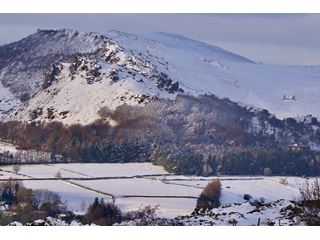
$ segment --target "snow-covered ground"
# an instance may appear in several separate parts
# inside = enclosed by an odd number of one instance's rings
[[[196,199],[182,198],[120,198],[116,200],[117,207],[118,205],[121,209],[126,212],[132,211],[136,211],[145,207],[149,205],[150,206],[157,207],[156,213],[158,217],[173,218],[177,216],[190,214],[193,211],[196,204]]]
[[[98,111],[101,107],[107,107],[112,110],[121,104],[137,105],[147,103],[149,98],[165,98],[174,99],[180,91],[176,90],[170,93],[159,86],[159,78],[179,85],[183,90],[185,94],[197,95],[202,94],[212,94],[222,98],[228,98],[242,105],[269,110],[273,114],[280,118],[305,116],[310,114],[316,117],[320,117],[320,111],[318,107],[320,100],[319,88],[320,74],[320,66],[293,66],[258,64],[246,58],[214,46],[177,35],[164,33],[157,33],[138,35],[115,31],[107,31],[104,35],[93,33],[87,34],[69,30],[63,30],[53,33],[57,39],[54,41],[44,33],[40,32],[28,37],[32,39],[37,39],[38,45],[28,51],[26,58],[36,56],[45,57],[48,51],[57,52],[66,52],[72,54],[99,51],[100,55],[93,57],[83,57],[79,68],[74,71],[69,71],[73,63],[67,61],[59,63],[61,68],[55,77],[52,85],[45,89],[39,88],[42,84],[43,74],[36,74],[29,84],[23,82],[26,72],[18,72],[19,77],[14,76],[16,85],[30,85],[37,83],[36,87],[32,88],[32,98],[24,104],[9,100],[11,96],[9,90],[0,86],[0,101],[2,95],[4,100],[0,102],[0,107],[8,109],[8,104],[19,106],[5,119],[24,120],[30,120],[30,113],[37,110],[42,109],[36,119],[48,121],[46,109],[51,109],[54,115],[54,119],[69,124],[79,123],[88,124],[99,118]],[[0,78],[13,77],[6,67],[0,71]]]
[[[222,194],[220,199],[222,204],[238,203],[242,203],[245,201],[243,197],[244,194],[248,194],[252,196],[253,199],[257,199],[263,198],[267,201],[275,201],[281,199],[296,200],[299,195],[299,188],[302,187],[306,180],[298,177],[237,177],[221,176],[220,180],[222,184]],[[187,179],[183,178],[180,180],[170,180],[170,178],[167,178],[166,182],[173,184],[193,186],[194,187],[204,188],[207,184],[210,178],[202,178],[202,180],[197,180],[197,178],[191,178]],[[281,184],[279,180],[284,178],[288,180],[288,185]]]
[[[18,173],[18,177],[20,177],[23,175],[29,176],[33,178],[51,178],[56,176],[59,171],[62,177],[79,177],[79,175],[71,172],[58,169],[45,164],[43,165],[21,165]],[[0,168],[3,168],[1,169],[12,171],[12,166],[5,166]]]
[[[206,226],[215,225],[225,226],[228,225],[235,225],[254,226],[259,225],[264,226],[268,225],[275,226],[302,225],[306,225],[301,219],[294,215],[295,203],[287,200],[278,200],[269,204],[262,204],[262,206],[257,206],[249,202],[247,202],[240,204],[232,204],[228,206],[224,206],[210,210],[205,213],[201,213],[193,216],[191,215],[177,218],[185,225],[208,225]]]
[[[2,116],[6,116],[7,112],[17,107],[21,104],[20,100],[19,100],[12,94],[8,88],[4,87],[2,83],[0,81],[0,119]],[[1,73],[0,75],[0,80],[1,78]]]
[[[20,170],[16,175],[13,171],[13,166],[0,166],[0,179],[6,179],[10,177],[22,179],[25,186],[34,189],[47,189],[58,193],[62,196],[62,201],[67,201],[69,209],[78,212],[83,212],[85,207],[92,203],[95,197],[103,198],[107,201],[112,201],[112,196],[117,205],[124,211],[132,211],[149,205],[154,206],[158,206],[157,214],[161,217],[168,217],[172,218],[181,215],[188,215],[194,210],[197,199],[202,190],[213,177],[205,177],[170,175],[161,167],[155,166],[149,163],[107,164],[65,164],[43,165],[22,165]],[[273,202],[281,199],[290,200],[297,200],[299,196],[299,188],[305,183],[305,179],[297,177],[269,177],[257,176],[253,177],[235,176],[221,176],[222,189],[221,204],[225,206],[232,204],[245,204],[244,194],[250,194],[253,200],[258,200],[262,198],[267,202]],[[61,173],[62,178],[72,178],[70,179],[63,179],[51,180],[41,179],[37,180],[33,178],[55,178],[58,171]],[[288,184],[280,183],[285,178]],[[104,178],[98,180],[94,179],[95,177]]]
[[[25,187],[33,189],[44,189],[58,193],[61,197],[62,202],[66,205],[68,209],[79,213],[84,213],[86,209],[93,201],[95,197],[103,198],[107,201],[111,201],[111,198],[101,194],[72,185],[65,181],[55,180],[45,180],[41,181],[24,181],[23,183]]]
[[[74,163],[70,164],[60,164],[50,165],[53,167],[72,171],[81,173],[90,176],[98,177],[102,177],[109,176],[107,177],[125,176],[148,175],[169,174],[164,169],[164,168],[160,166],[156,166],[149,163],[128,163],[122,164],[114,163],[116,164],[110,163],[106,164],[96,163],[85,164],[81,163]]]
[[[16,147],[12,144],[0,141],[0,152],[4,152],[9,151],[11,153],[15,153],[17,151]]]
[[[12,178],[27,179],[28,179],[28,177],[15,174],[13,170],[13,167],[12,166],[9,168],[4,169],[3,167],[0,167],[0,180],[5,179]],[[9,171],[9,172],[6,171],[10,170]]]
[[[254,63],[243,57],[226,51],[217,47],[201,42],[192,40],[178,35],[163,33],[155,33],[139,36],[113,31],[106,34],[119,44],[135,51],[156,56],[158,62],[168,62],[168,66],[162,66],[163,71],[167,73],[174,80],[179,82],[184,90],[192,94],[199,94],[210,93],[222,98],[227,97],[234,101],[261,108],[267,109],[272,113],[280,117],[292,117],[301,116],[309,114],[319,117],[320,113],[319,109],[315,103],[319,103],[320,99],[319,89],[320,73],[320,66],[292,66],[260,64]],[[291,96],[295,96],[296,100],[283,100],[284,95]]]

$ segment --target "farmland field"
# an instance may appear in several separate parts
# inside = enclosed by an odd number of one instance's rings
[[[154,206],[158,206],[157,214],[162,217],[174,217],[191,213],[196,205],[197,198],[205,186],[213,177],[205,177],[172,175],[167,172],[161,167],[146,163],[109,164],[54,164],[32,165],[21,165],[20,170],[16,174],[13,170],[13,166],[0,166],[0,179],[4,180],[9,178],[18,179],[23,182],[26,187],[34,189],[45,189],[59,193],[62,199],[66,204],[70,210],[81,213],[92,203],[95,197],[103,198],[107,201],[113,201],[124,211],[136,210],[148,205]],[[275,201],[280,199],[295,200],[299,197],[299,188],[307,180],[297,177],[272,177],[256,176],[252,177],[236,176],[221,176],[222,190],[221,203],[224,205],[244,202],[243,195],[248,193],[255,199],[265,199],[265,201]],[[283,184],[280,180],[284,178],[287,180],[287,184]]]

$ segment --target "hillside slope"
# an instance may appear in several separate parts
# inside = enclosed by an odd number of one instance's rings
[[[320,112],[315,103],[320,101],[319,94],[320,70],[320,66],[288,66],[257,64],[245,58],[226,52],[221,52],[221,49],[179,36],[169,34],[157,33],[146,35],[141,41],[138,37],[136,41],[130,41],[129,47],[138,51],[147,51],[169,62],[167,72],[169,76],[174,76],[176,80],[192,94],[206,93],[210,93],[222,98],[227,97],[234,101],[242,103],[260,108],[267,109],[272,113],[281,118],[286,117],[293,117],[310,114],[320,117]],[[126,44],[130,38],[122,33],[117,32],[107,35],[120,44]],[[295,96],[295,100],[283,100],[283,95],[290,96]]]
[[[319,97],[320,66],[282,66],[258,64],[244,57],[229,52],[217,47],[177,35],[164,33],[137,35],[114,31],[109,31],[103,34],[93,33],[83,33],[72,30],[39,30],[38,32],[18,42],[0,47],[0,74],[2,97],[0,107],[4,112],[12,108],[9,118],[5,113],[1,119],[30,120],[59,120],[68,124],[77,123],[87,124],[99,118],[98,112],[100,108],[106,107],[112,110],[121,104],[138,105],[145,104],[153,99],[162,98],[174,99],[177,94],[188,94],[197,96],[201,94],[212,94],[222,98],[227,98],[240,104],[268,110],[279,118],[309,115],[320,117]]]

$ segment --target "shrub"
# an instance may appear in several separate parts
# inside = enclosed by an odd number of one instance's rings
[[[265,167],[267,168],[264,168],[264,175],[267,176],[272,176],[272,171],[269,167]]]
[[[154,206],[147,206],[136,211],[129,212],[123,216],[123,220],[126,221],[137,220],[135,223],[136,225],[141,226],[146,226],[153,225],[153,221],[157,219],[156,212],[158,208],[158,205],[153,207]]]
[[[23,93],[25,94],[21,95],[20,100],[21,102],[25,102],[29,100],[30,99],[30,95],[27,93]]]
[[[60,170],[55,174],[55,178],[62,178],[62,172],[61,174]]]
[[[18,164],[14,165],[13,166],[13,170],[17,175],[18,171],[19,173],[21,169],[20,165],[16,165]]]
[[[57,215],[60,211],[60,204],[57,202],[44,202],[46,203],[42,203],[39,209],[40,210],[45,212],[49,215],[47,216],[52,216],[52,217]]]
[[[33,199],[32,199],[34,207],[38,207],[44,204],[45,203],[56,203],[54,204],[59,205],[61,204],[61,200],[60,196],[56,193],[51,191],[39,189],[40,190],[33,190]]]
[[[109,108],[105,106],[106,107],[103,107],[97,112],[99,116],[103,119],[109,118],[112,114],[112,112]]]
[[[287,186],[288,185],[288,181],[287,178],[281,178],[279,181],[279,183],[284,185]]]
[[[10,206],[16,202],[17,198],[17,193],[19,190],[21,186],[22,185],[18,182],[12,181],[12,179],[10,179],[5,182],[0,183],[0,201]]]
[[[250,201],[252,198],[253,197],[249,194],[244,194],[243,199],[247,201]]]
[[[62,207],[59,195],[55,193],[45,190],[34,190],[26,188],[20,182],[9,180],[0,184],[0,202],[8,206],[8,212],[4,211],[2,217],[0,213],[0,225],[6,225],[11,222],[16,221],[20,222],[24,224],[31,222],[37,219],[44,218],[48,216],[56,217],[59,213],[66,212]]]
[[[307,225],[315,226],[319,226],[320,224],[320,183],[318,179],[317,179],[311,184],[307,181],[304,186],[300,188],[300,195],[302,213],[301,218],[305,221]]]
[[[217,179],[212,180],[204,189],[200,195],[198,199],[196,208],[201,209],[208,209],[215,208],[220,206],[221,184],[220,179],[219,181],[218,177]]]
[[[107,226],[112,225],[115,223],[117,223],[121,222],[121,212],[119,208],[113,204],[111,203],[105,203],[103,199],[99,200],[98,198],[95,198],[94,202],[89,207],[86,214],[85,213],[84,220],[86,224],[94,223],[94,224]]]

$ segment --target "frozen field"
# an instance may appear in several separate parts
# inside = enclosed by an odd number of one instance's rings
[[[9,143],[4,142],[0,141],[0,152],[4,152],[8,151],[12,153],[15,153],[17,151],[15,146]]]
[[[169,174],[160,166],[156,166],[149,163],[137,163],[115,164],[111,164],[113,163],[107,164],[96,163],[88,164],[75,163],[71,164],[61,164],[51,165],[55,167],[84,174],[88,176],[97,177],[102,177],[109,176],[107,177],[129,176],[144,175],[148,175]]]
[[[174,217],[191,213],[196,205],[197,198],[203,189],[212,177],[181,176],[168,174],[161,166],[155,166],[150,163],[129,163],[127,164],[79,164],[21,165],[19,173],[14,173],[13,166],[0,166],[0,180],[8,179],[10,177],[22,180],[25,186],[34,189],[47,189],[56,192],[60,194],[63,202],[66,201],[69,209],[78,212],[83,212],[88,205],[93,202],[95,197],[103,198],[107,201],[113,201],[124,211],[136,210],[148,205],[154,206],[158,206],[158,215],[164,217]],[[305,179],[297,177],[285,177],[287,181],[286,185],[279,182],[283,177],[259,177],[224,176],[220,177],[222,185],[222,190],[221,203],[225,205],[233,203],[244,203],[243,194],[249,194],[255,199],[264,198],[267,202],[275,201],[280,199],[291,200],[296,200],[299,195],[299,188],[305,183]],[[58,172],[61,174],[61,179],[55,179]]]
[[[45,180],[43,181],[24,181],[24,186],[28,188],[37,189],[47,189],[53,191],[57,193],[61,196],[62,202],[66,204],[69,209],[76,212],[84,212],[86,207],[92,202],[95,197],[103,198],[108,201],[111,201],[111,198],[101,194],[75,186],[64,181],[54,180]]]

